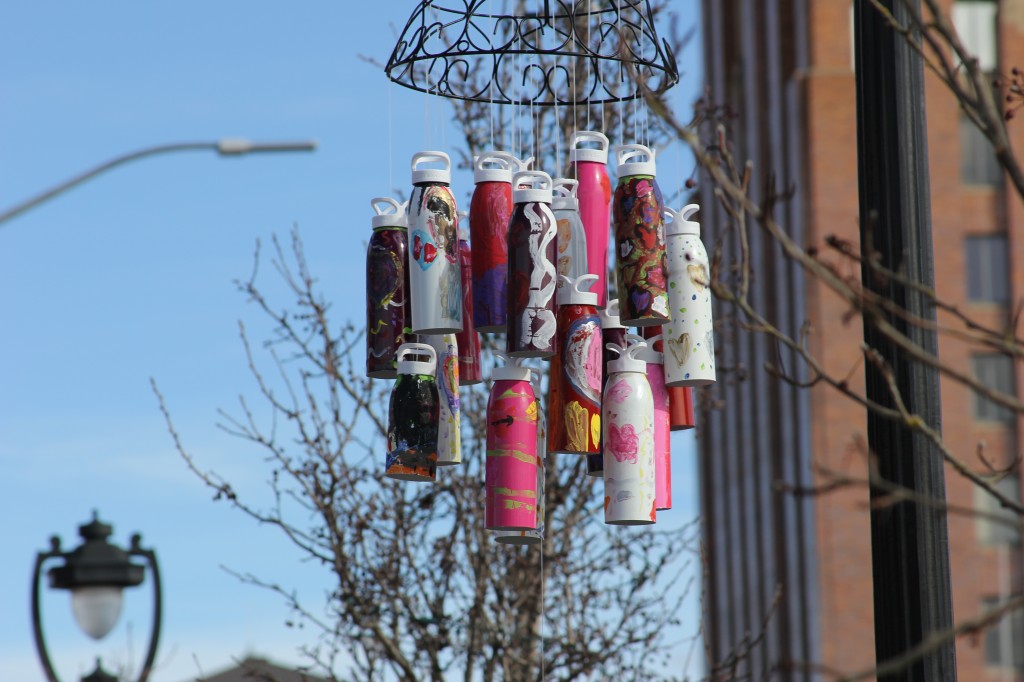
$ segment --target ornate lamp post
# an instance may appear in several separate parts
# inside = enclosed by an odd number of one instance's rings
[[[52,666],[44,638],[40,614],[41,580],[43,564],[52,559],[63,560],[63,565],[52,566],[47,573],[50,588],[70,590],[72,611],[79,626],[87,635],[99,641],[117,624],[123,605],[123,588],[139,586],[145,579],[145,565],[132,563],[132,556],[144,559],[151,569],[153,589],[153,619],[148,651],[136,682],[147,680],[156,655],[161,623],[161,590],[158,565],[155,552],[141,547],[141,535],[133,534],[128,551],[108,542],[107,538],[112,534],[112,526],[100,521],[95,512],[92,521],[79,527],[82,544],[68,552],[61,551],[59,536],[52,536],[50,550],[38,553],[33,571],[32,616],[35,642],[48,682],[60,682]],[[98,658],[95,671],[81,682],[117,682],[117,678],[104,671]]]

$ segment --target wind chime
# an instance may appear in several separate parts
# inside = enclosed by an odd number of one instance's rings
[[[444,151],[423,151],[412,156],[412,194],[406,205],[388,197],[375,199],[367,263],[367,377],[395,380],[390,403],[385,476],[403,480],[434,481],[438,467],[461,464],[459,385],[482,382],[479,332],[505,335],[504,366],[493,369],[486,419],[485,524],[499,543],[532,544],[543,539],[543,482],[547,455],[586,456],[588,473],[605,480],[605,523],[619,525],[654,524],[657,511],[671,508],[670,431],[694,427],[692,389],[715,381],[709,264],[692,203],[677,213],[666,206],[656,178],[655,150],[638,142],[613,146],[601,130],[577,130],[567,142],[572,178],[555,178],[508,151],[494,149],[473,158],[474,186],[469,213],[459,213],[451,186],[451,161]],[[679,80],[672,49],[658,38],[647,0],[544,0],[517,4],[534,12],[494,13],[494,0],[423,0],[414,10],[385,69],[392,82],[431,94],[495,105],[588,107],[594,105],[638,100],[643,88],[664,92]],[[549,384],[545,410],[541,403],[540,371],[523,363],[545,366]],[[609,247],[613,251],[616,287],[609,291]],[[607,166],[612,152],[618,180],[613,192]]]

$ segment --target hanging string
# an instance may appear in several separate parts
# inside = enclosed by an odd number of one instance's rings
[[[388,129],[387,142],[388,146],[387,150],[388,164],[388,195],[394,190],[393,177],[393,142],[393,128],[392,105],[392,82],[388,78],[387,87],[387,108],[388,112],[387,125]]]
[[[620,144],[625,144],[624,136],[625,132],[624,105],[623,100],[620,96],[618,103],[619,117],[619,138]],[[616,16],[616,30],[620,43],[620,53],[622,47],[621,43],[622,39],[622,32],[621,27],[622,13],[620,0],[615,0]],[[620,85],[625,81],[621,62],[618,67],[620,72]]]
[[[586,16],[587,28],[587,42],[585,52],[590,52],[591,48],[591,25],[592,11],[591,0],[587,0],[587,12]],[[587,130],[591,130],[591,106],[590,97],[591,89],[590,77],[588,76],[585,86],[587,89],[586,100]],[[596,65],[592,63],[588,56],[587,63],[589,67],[588,71],[593,71],[594,78],[597,78]]]
[[[541,664],[541,682],[544,682],[546,675],[546,643],[545,636],[546,608],[545,587],[546,583],[544,571],[544,537],[545,529],[541,532],[540,555],[540,596],[541,602],[539,611],[541,620],[540,624]],[[543,524],[543,519],[537,525]]]
[[[576,55],[576,37],[577,29],[576,4],[574,0],[572,7],[571,19],[572,23],[572,50],[571,54],[572,80],[571,98],[572,118],[572,133],[576,132],[578,128],[577,107],[578,94],[577,89],[576,69],[578,58]],[[578,180],[578,176],[576,164],[572,164],[573,178]]]
[[[489,134],[490,150],[495,150],[494,137],[494,85],[495,79],[499,71],[497,67],[497,61],[500,57],[496,56],[494,58],[495,63],[493,69],[493,74],[489,84],[489,96],[490,102],[488,110],[489,114],[489,120],[490,130]],[[489,1],[489,14],[493,20],[493,0]]]

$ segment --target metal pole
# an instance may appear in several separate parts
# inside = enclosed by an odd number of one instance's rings
[[[203,150],[217,151],[221,156],[235,156],[252,153],[304,151],[314,151],[317,145],[315,141],[255,143],[241,138],[226,138],[218,141],[174,143],[155,146],[131,152],[117,157],[73,177],[43,192],[0,213],[0,225],[28,210],[96,176],[126,163],[150,156],[173,152]]]
[[[894,31],[873,0],[855,0],[855,46],[861,247],[867,263],[869,253],[877,254],[883,267],[897,271],[929,288],[934,286],[923,71],[922,62],[905,37]],[[946,514],[938,508],[907,501],[872,508],[871,519],[876,659],[879,664],[903,655],[921,644],[931,634],[952,628],[952,619]],[[877,465],[877,474],[887,485],[871,487],[873,502],[887,493],[883,488],[895,485],[921,497],[940,502],[945,500],[943,461],[936,448],[902,424],[868,413],[868,443]],[[909,410],[935,429],[940,429],[939,375],[884,338],[873,325],[871,312],[864,317],[864,343],[879,352],[894,373],[900,395]],[[952,682],[957,679],[953,638],[893,673],[880,678],[884,682]],[[874,275],[867,264],[862,269],[863,286],[896,302],[913,316],[934,321],[935,311],[921,292]],[[929,354],[937,354],[937,336],[892,314],[880,315]],[[889,406],[895,404],[884,376],[870,363],[866,363],[867,399]],[[881,4],[900,25],[910,25],[911,11],[919,12],[919,0],[879,0]]]

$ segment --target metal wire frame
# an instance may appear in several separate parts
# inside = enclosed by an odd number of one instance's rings
[[[536,0],[537,11],[520,14],[490,13],[485,10],[493,0],[421,0],[402,32],[384,71],[392,81],[412,89],[449,98],[481,102],[543,106],[605,103],[632,100],[642,96],[644,87],[657,92],[666,91],[679,81],[678,67],[670,44],[657,36],[650,0]]]

